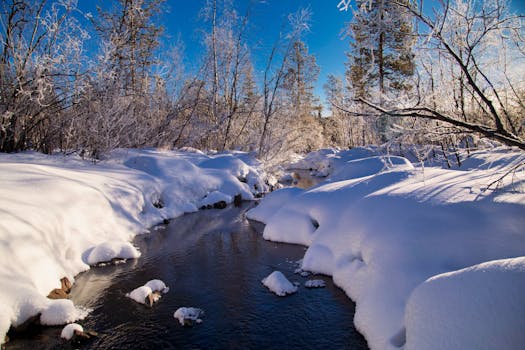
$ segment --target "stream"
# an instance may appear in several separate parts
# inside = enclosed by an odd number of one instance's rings
[[[171,221],[168,225],[160,225],[152,228],[150,233],[137,236],[133,243],[143,252],[141,258],[121,264],[93,268],[77,276],[71,295],[73,303],[94,309],[87,318],[79,322],[86,329],[93,329],[99,333],[98,337],[79,347],[87,349],[313,349],[367,349],[366,342],[353,326],[354,304],[341,290],[333,285],[331,277],[315,276],[326,281],[326,288],[308,289],[303,286],[307,279],[294,272],[306,249],[302,246],[269,242],[262,238],[262,225],[245,219],[245,213],[254,203],[244,203],[240,208],[231,206],[221,210],[212,209],[184,215]],[[62,327],[37,327],[21,337],[16,337],[6,344],[6,349],[38,349],[73,348],[59,337]],[[171,289],[151,308],[135,302],[124,295],[152,279],[162,279]],[[280,270],[291,281],[300,283],[298,293],[285,297],[278,297],[263,286],[260,280],[275,270]],[[182,327],[173,316],[174,311],[183,306],[199,307],[205,311],[203,323],[190,327]]]

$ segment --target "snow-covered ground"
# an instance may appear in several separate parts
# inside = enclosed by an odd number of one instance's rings
[[[504,149],[474,152],[459,168],[449,169],[444,167],[412,164],[405,158],[392,156],[377,156],[378,151],[359,148],[345,151],[322,150],[296,162],[292,167],[312,170],[316,174],[328,177],[326,182],[308,190],[286,188],[269,194],[259,205],[248,213],[248,217],[265,223],[264,238],[275,241],[308,245],[301,269],[333,276],[334,281],[357,303],[354,324],[366,338],[371,349],[523,349],[525,342],[524,324],[525,320],[525,258],[515,258],[525,255],[525,171],[522,167],[487,189],[488,185],[497,180],[515,165],[525,162],[525,154]]]
[[[36,153],[0,154],[0,286],[0,342],[4,343],[4,337],[10,326],[19,326],[31,317],[40,314],[41,323],[57,325],[72,322],[85,316],[87,311],[75,305],[69,300],[51,300],[45,297],[55,288],[60,288],[60,279],[65,276],[72,280],[75,275],[95,264],[115,258],[135,258],[141,254],[129,243],[135,235],[168,218],[172,218],[219,200],[230,203],[237,194],[247,201],[267,188],[259,173],[257,160],[245,153],[231,153],[207,155],[198,151],[124,150],[115,150],[104,160],[96,164],[73,156],[48,156]]]

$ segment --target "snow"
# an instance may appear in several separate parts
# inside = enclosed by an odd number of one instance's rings
[[[10,325],[19,325],[33,316],[46,311],[50,302],[46,297],[50,291],[61,286],[59,281],[63,276],[74,282],[74,276],[95,264],[115,258],[132,259],[141,254],[129,243],[134,236],[167,219],[198,210],[201,201],[215,192],[225,194],[222,198],[231,204],[235,195],[241,195],[243,199],[250,200],[266,189],[263,175],[252,155],[240,152],[217,154],[206,154],[192,150],[186,152],[178,150],[171,151],[152,149],[120,149],[112,152],[96,164],[76,156],[48,155],[32,152],[0,155],[0,277],[0,342],[3,342]],[[73,311],[60,320],[46,313],[44,319],[54,323],[72,322],[76,318]]]
[[[350,298],[356,302],[355,327],[366,337],[370,349],[397,349],[404,346],[405,334],[408,348],[413,334],[416,338],[421,327],[433,325],[424,314],[416,313],[408,319],[405,308],[412,292],[421,285],[426,290],[425,284],[450,283],[452,290],[464,298],[483,296],[481,283],[477,288],[467,288],[468,293],[461,292],[462,287],[468,286],[468,279],[455,278],[453,282],[424,282],[435,276],[494,260],[525,256],[525,172],[523,168],[500,182],[497,190],[486,187],[507,172],[513,166],[525,161],[524,153],[505,149],[475,151],[463,163],[465,167],[449,169],[428,163],[411,165],[405,158],[389,155],[382,155],[376,150],[355,149],[346,151],[327,150],[305,157],[300,166],[317,170],[321,167],[322,173],[327,175],[326,181],[308,190],[283,189],[266,196],[259,205],[247,213],[247,217],[265,223],[264,238],[275,241],[302,244],[308,247],[300,269],[332,276],[335,284],[342,288]],[[469,314],[444,301],[437,289],[435,293],[423,293],[429,298],[422,301],[421,311],[433,305],[456,320],[448,324],[461,326],[453,330],[449,326],[446,337],[436,329],[436,337],[455,338],[461,343],[460,332],[476,335],[482,327],[491,327],[491,317],[479,317],[475,323]],[[519,275],[502,269],[501,274],[510,274],[498,280],[506,280],[521,285]],[[502,316],[500,329],[514,330],[510,317]],[[523,303],[512,297],[509,302],[517,310],[523,310]],[[500,343],[496,339],[491,348],[506,348],[507,343]],[[505,308],[505,304],[497,302],[492,312]],[[425,345],[418,342],[411,349],[426,349]],[[497,289],[504,299],[503,287]],[[465,346],[457,348],[476,348],[476,346]]]
[[[262,280],[263,285],[265,285],[268,289],[274,293],[279,296],[285,296],[288,294],[292,294],[297,291],[297,287],[292,284],[280,271],[274,271],[268,276]]]
[[[67,325],[66,325],[61,332],[61,338],[63,338],[67,340],[70,340],[74,335],[75,331],[83,332],[83,327],[80,325],[76,323],[72,323]]]
[[[435,276],[420,284],[412,293],[407,303],[405,321],[407,329],[405,349],[481,349],[523,349],[525,342],[525,256],[520,258],[497,260],[484,263],[456,271]]]
[[[152,291],[156,291],[161,292],[165,295],[168,291],[169,293],[169,287],[167,287],[163,281],[158,279],[153,279],[155,280],[151,280],[146,283],[145,286],[150,288]]]
[[[204,311],[200,309],[192,307],[181,307],[176,310],[174,314],[174,318],[175,318],[179,321],[180,325],[186,325],[189,323],[195,322],[199,324],[199,323],[203,323],[201,318],[204,313]]]
[[[146,304],[146,298],[154,292],[160,292],[165,294],[169,291],[169,287],[167,287],[163,281],[156,279],[147,282],[145,285],[141,286],[126,294],[126,296],[141,304]],[[160,298],[160,294],[153,294],[153,302],[157,302]]]
[[[232,201],[232,197],[219,191],[213,191],[205,197],[199,202],[199,207],[205,206],[212,205],[221,201],[223,201],[227,203],[231,203]]]
[[[309,280],[304,283],[304,286],[307,288],[322,288],[326,286],[326,284],[324,280],[316,279],[312,279],[314,280]]]
[[[56,300],[51,300],[48,304],[46,308],[41,311],[40,322],[43,325],[50,326],[54,326],[61,325],[73,322],[84,319],[88,314],[89,310],[80,308],[75,306],[71,300],[65,299],[60,299]]]
[[[141,286],[126,294],[126,297],[128,297],[139,303],[144,304],[146,304],[146,298],[152,293],[152,289],[150,287],[146,286]]]
[[[109,242],[104,242],[94,247],[89,253],[85,261],[90,265],[95,265],[101,262],[107,262],[112,260],[116,258],[127,259],[131,259],[140,257],[140,253],[132,244],[128,242],[108,241]]]

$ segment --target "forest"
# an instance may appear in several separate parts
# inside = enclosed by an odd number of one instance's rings
[[[340,39],[348,42],[345,76],[330,76],[324,87],[326,104],[313,92],[320,70],[303,37],[309,33],[312,11],[303,7],[288,16],[272,46],[263,52],[257,51],[266,64],[257,70],[253,62],[254,51],[248,43],[252,2],[245,13],[239,13],[233,1],[209,0],[203,3],[198,31],[205,48],[199,57],[185,57],[183,41],[172,39],[168,50],[160,48],[165,36],[159,19],[166,6],[163,0],[116,0],[92,13],[82,13],[74,0],[9,0],[1,4],[0,109],[0,151],[76,152],[95,159],[102,153],[116,148],[157,147],[168,148],[193,147],[202,149],[254,151],[261,159],[273,160],[291,152],[306,152],[325,147],[349,148],[369,144],[408,144],[435,145],[446,151],[476,146],[480,141],[492,140],[525,150],[525,88],[523,70],[525,56],[523,16],[512,13],[506,1],[439,0],[428,5],[421,1],[345,0],[325,6],[339,6],[341,13],[351,19],[342,30]],[[198,69],[185,70],[184,59],[198,62]],[[97,47],[86,49],[86,41],[96,37]]]

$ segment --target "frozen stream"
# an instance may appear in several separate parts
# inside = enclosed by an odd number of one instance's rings
[[[246,204],[241,208],[229,207],[223,210],[206,210],[173,219],[169,225],[155,227],[147,234],[137,236],[135,243],[143,253],[141,258],[119,265],[94,268],[78,276],[72,292],[72,300],[77,304],[90,307],[94,310],[81,324],[100,333],[98,338],[82,347],[101,349],[181,349],[318,349],[366,349],[366,342],[353,326],[354,305],[341,290],[334,286],[330,278],[315,276],[328,282],[325,289],[305,289],[304,282],[308,279],[294,273],[296,262],[304,254],[305,248],[301,246],[268,242],[263,239],[256,223],[248,223],[243,214],[253,204]],[[59,338],[61,327],[36,330],[20,339],[14,339],[7,344],[7,349],[26,349],[53,348],[65,346]],[[124,295],[128,292],[154,278],[162,279],[171,289],[152,308],[136,303]],[[292,281],[301,282],[298,293],[282,298],[274,295],[261,284],[261,280],[274,270],[280,270]],[[193,306],[205,310],[204,323],[192,327],[182,327],[173,317],[174,310],[182,306]]]

